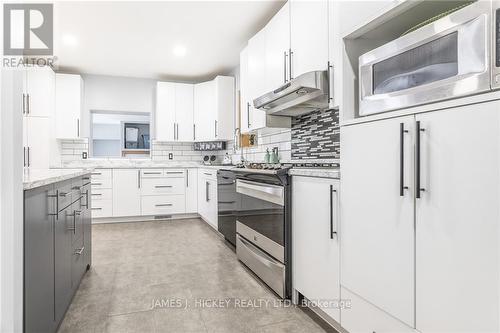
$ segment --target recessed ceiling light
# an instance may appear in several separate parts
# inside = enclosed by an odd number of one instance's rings
[[[75,36],[70,34],[64,34],[62,37],[62,41],[65,45],[70,46],[75,46],[79,43],[78,42]]]
[[[182,57],[185,56],[187,51],[185,47],[181,45],[178,45],[173,48],[173,54],[178,57]]]

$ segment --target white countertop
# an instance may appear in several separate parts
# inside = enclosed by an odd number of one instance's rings
[[[290,176],[304,176],[324,178],[331,178],[340,179],[340,169],[338,168],[291,168],[288,172]]]
[[[219,169],[228,166],[216,165],[207,165],[197,162],[183,162],[161,161],[156,161],[149,159],[122,159],[118,158],[114,159],[103,159],[94,158],[90,159],[73,161],[64,161],[61,168],[97,168],[104,169],[109,168],[109,169],[132,168],[183,168],[214,168]]]
[[[87,168],[83,169],[81,168],[79,169],[30,169],[24,173],[23,180],[23,189],[27,190],[47,185],[58,182],[88,174],[92,172],[93,168]]]

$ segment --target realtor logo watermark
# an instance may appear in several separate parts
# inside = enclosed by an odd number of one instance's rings
[[[3,24],[4,32],[4,50],[3,67],[42,66],[50,65],[53,60],[52,56],[53,54],[53,4],[47,3],[13,3],[9,4],[4,4]]]

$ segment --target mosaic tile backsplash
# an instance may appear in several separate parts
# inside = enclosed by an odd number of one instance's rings
[[[319,110],[302,116],[296,117],[292,119],[291,139],[291,154],[292,160],[319,160],[340,159],[340,138],[339,115],[338,110]]]

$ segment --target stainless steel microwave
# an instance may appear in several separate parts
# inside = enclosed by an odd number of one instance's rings
[[[480,0],[423,27],[362,55],[359,59],[359,115],[362,116],[420,105],[479,93],[500,88],[500,1]]]

